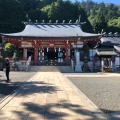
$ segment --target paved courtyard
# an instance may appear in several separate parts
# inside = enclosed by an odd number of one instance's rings
[[[4,81],[6,81],[6,77],[4,72],[2,71],[0,71],[0,101],[4,100],[2,99],[4,98],[10,94],[15,90],[17,89],[22,85],[28,80],[36,74],[36,72],[24,72],[26,71],[22,72],[21,71],[17,72],[12,71],[10,72],[10,76],[11,82],[9,84]]]
[[[97,73],[61,73],[57,70],[53,68],[51,73],[49,69],[46,73],[45,70],[40,72],[10,72],[11,83],[5,83],[6,78],[4,73],[1,70],[0,75],[0,119],[11,120],[39,120],[37,119],[44,120],[83,120],[106,120],[104,119],[113,120],[120,120],[120,99],[119,95],[120,87],[120,74],[112,74],[103,73],[105,74]],[[108,115],[108,118],[105,116]]]
[[[120,119],[120,76],[119,74],[115,74],[109,73],[109,75],[105,74],[63,74],[76,86],[96,105],[106,114],[109,116],[110,116],[111,120],[113,119],[118,120]],[[117,115],[119,115],[119,118],[116,118],[114,115],[118,114]]]
[[[11,120],[103,120],[107,119],[105,115],[95,106],[92,107],[87,104],[84,103],[84,99],[85,99],[81,93],[76,87],[72,85],[70,81],[59,72],[39,72],[26,83],[24,84],[6,99],[0,104],[0,119]],[[20,76],[20,73],[16,75]]]

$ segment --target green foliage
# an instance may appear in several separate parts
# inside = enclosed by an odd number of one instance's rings
[[[8,51],[12,54],[13,54],[15,50],[15,46],[14,45],[10,43],[6,43],[4,50],[7,51]]]
[[[35,10],[41,6],[42,7],[41,3],[42,4],[43,3],[39,0],[17,0],[21,3],[19,4],[22,4],[23,8],[24,8],[25,12],[29,12],[31,9]]]
[[[105,4],[104,2],[100,3],[99,4],[94,2],[91,0],[87,0],[86,2],[82,1],[84,2],[81,2],[81,5],[85,10],[87,12],[88,18],[93,27],[94,31],[97,33],[99,32],[100,33],[103,28],[105,30],[103,31],[110,32],[111,32],[111,28],[113,32],[116,32],[118,29],[118,33],[120,31],[119,28],[119,24],[116,24],[116,21],[113,21],[113,19],[119,19],[120,13],[120,6],[115,5],[111,3],[112,4]],[[113,25],[110,25],[111,24]]]
[[[68,24],[69,20],[73,20],[71,21],[74,22],[78,19],[80,14],[81,16],[80,22],[85,22],[87,23],[82,26],[83,31],[88,32],[97,32],[95,33],[101,32],[104,28],[104,31],[111,32],[111,31],[116,32],[117,29],[119,32],[120,24],[120,6],[119,6],[112,4],[105,4],[104,2],[100,3],[92,2],[94,1],[90,0],[79,2],[77,1],[73,3],[69,0],[63,1],[65,0],[0,0],[0,33],[11,33],[18,32],[23,30],[25,26],[22,23],[22,21],[26,21],[29,19],[34,22],[37,20],[40,22],[42,22],[42,20],[46,20],[44,21],[47,22],[50,20],[54,23],[57,19],[61,23],[64,19]],[[28,15],[28,17],[25,16]]]
[[[110,26],[119,27],[120,27],[120,17],[116,19],[110,19],[108,22],[108,26],[112,27]]]
[[[19,31],[23,30],[24,26],[22,23],[22,22],[25,18],[24,15],[25,17],[25,12],[23,7],[18,0],[0,0],[0,29],[1,27],[0,32],[3,33],[7,33]]]
[[[12,44],[10,43],[6,43],[4,50],[9,52],[9,57],[12,57],[16,59],[17,60],[19,60],[20,56],[20,53],[19,48],[18,48]]]
[[[29,17],[32,21],[33,22],[37,21],[35,20],[41,21],[41,19],[40,19],[42,14],[40,10],[36,9],[38,10],[30,9],[28,13]]]
[[[45,19],[46,21],[51,20],[53,21],[51,22],[55,22],[57,19],[59,22],[63,22],[64,19],[68,24],[69,20],[73,20],[71,21],[74,22],[78,19],[79,15],[81,15],[81,22],[86,22],[86,24],[82,26],[84,31],[89,32],[93,32],[92,29],[92,27],[89,21],[88,21],[86,13],[83,8],[82,9],[80,3],[77,2],[75,3],[74,4],[69,1],[64,1],[64,2],[61,0],[56,2],[55,2],[50,5],[48,5],[42,8],[41,11],[45,14],[43,15],[47,16],[47,19]]]
[[[107,26],[107,22],[105,22],[105,17],[102,11],[100,10],[96,18],[95,17],[95,22],[93,26],[95,30],[95,32],[101,33],[103,29],[105,30]]]
[[[51,4],[58,1],[59,0],[41,0],[43,7]]]

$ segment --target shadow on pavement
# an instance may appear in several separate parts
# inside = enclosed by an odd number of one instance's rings
[[[0,83],[0,101],[6,96],[10,94],[16,89],[20,86],[18,85],[17,85],[10,83],[11,84],[5,83]]]
[[[16,116],[20,119],[26,118],[29,119],[36,120],[36,117],[38,117],[38,119],[53,120],[61,120],[61,118],[66,118],[64,119],[68,120],[72,118],[74,119],[72,120],[76,120],[75,116],[76,114],[80,117],[84,117],[83,116],[87,119],[86,120],[96,120],[96,118],[88,111],[90,110],[85,109],[81,106],[77,104],[73,104],[69,102],[66,100],[62,100],[58,99],[57,93],[55,92],[59,91],[63,91],[57,87],[50,83],[44,82],[37,82],[37,79],[36,81],[28,82],[17,95],[19,97],[24,97],[23,101],[20,104],[17,109],[18,110],[13,111],[15,116]],[[51,101],[48,100],[47,96],[51,96]],[[56,95],[56,99],[52,98],[52,95]],[[19,106],[25,107],[24,108],[24,110],[19,108],[21,107]],[[36,100],[37,96],[38,98],[36,102]],[[87,115],[87,118],[86,117]]]
[[[101,109],[108,117],[109,120],[120,120],[120,111],[114,111],[105,109]]]

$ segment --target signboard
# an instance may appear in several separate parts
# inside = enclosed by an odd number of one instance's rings
[[[82,48],[84,46],[81,44],[82,45],[78,44],[77,45],[73,45],[73,48]]]
[[[21,42],[21,47],[25,48],[28,47],[26,48],[31,47],[32,47],[32,43],[30,42],[23,41],[25,42]]]
[[[54,46],[54,44],[49,44],[49,46]]]
[[[82,48],[83,46],[83,42],[78,41],[76,45],[76,42],[73,46],[73,48]]]

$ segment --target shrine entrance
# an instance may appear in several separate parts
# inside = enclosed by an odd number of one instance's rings
[[[66,61],[65,60],[66,56],[65,53],[65,49],[61,48],[62,49],[56,48],[42,48],[44,49],[39,49],[39,65],[65,65]]]
[[[47,60],[48,58],[46,66],[47,65],[58,65],[57,59],[58,57],[58,52],[54,50],[56,49],[53,48],[49,48],[49,50],[46,55],[47,55]]]
[[[58,54],[57,50],[56,52],[54,48],[50,48],[47,54],[48,61],[49,60],[56,60],[58,58]]]

